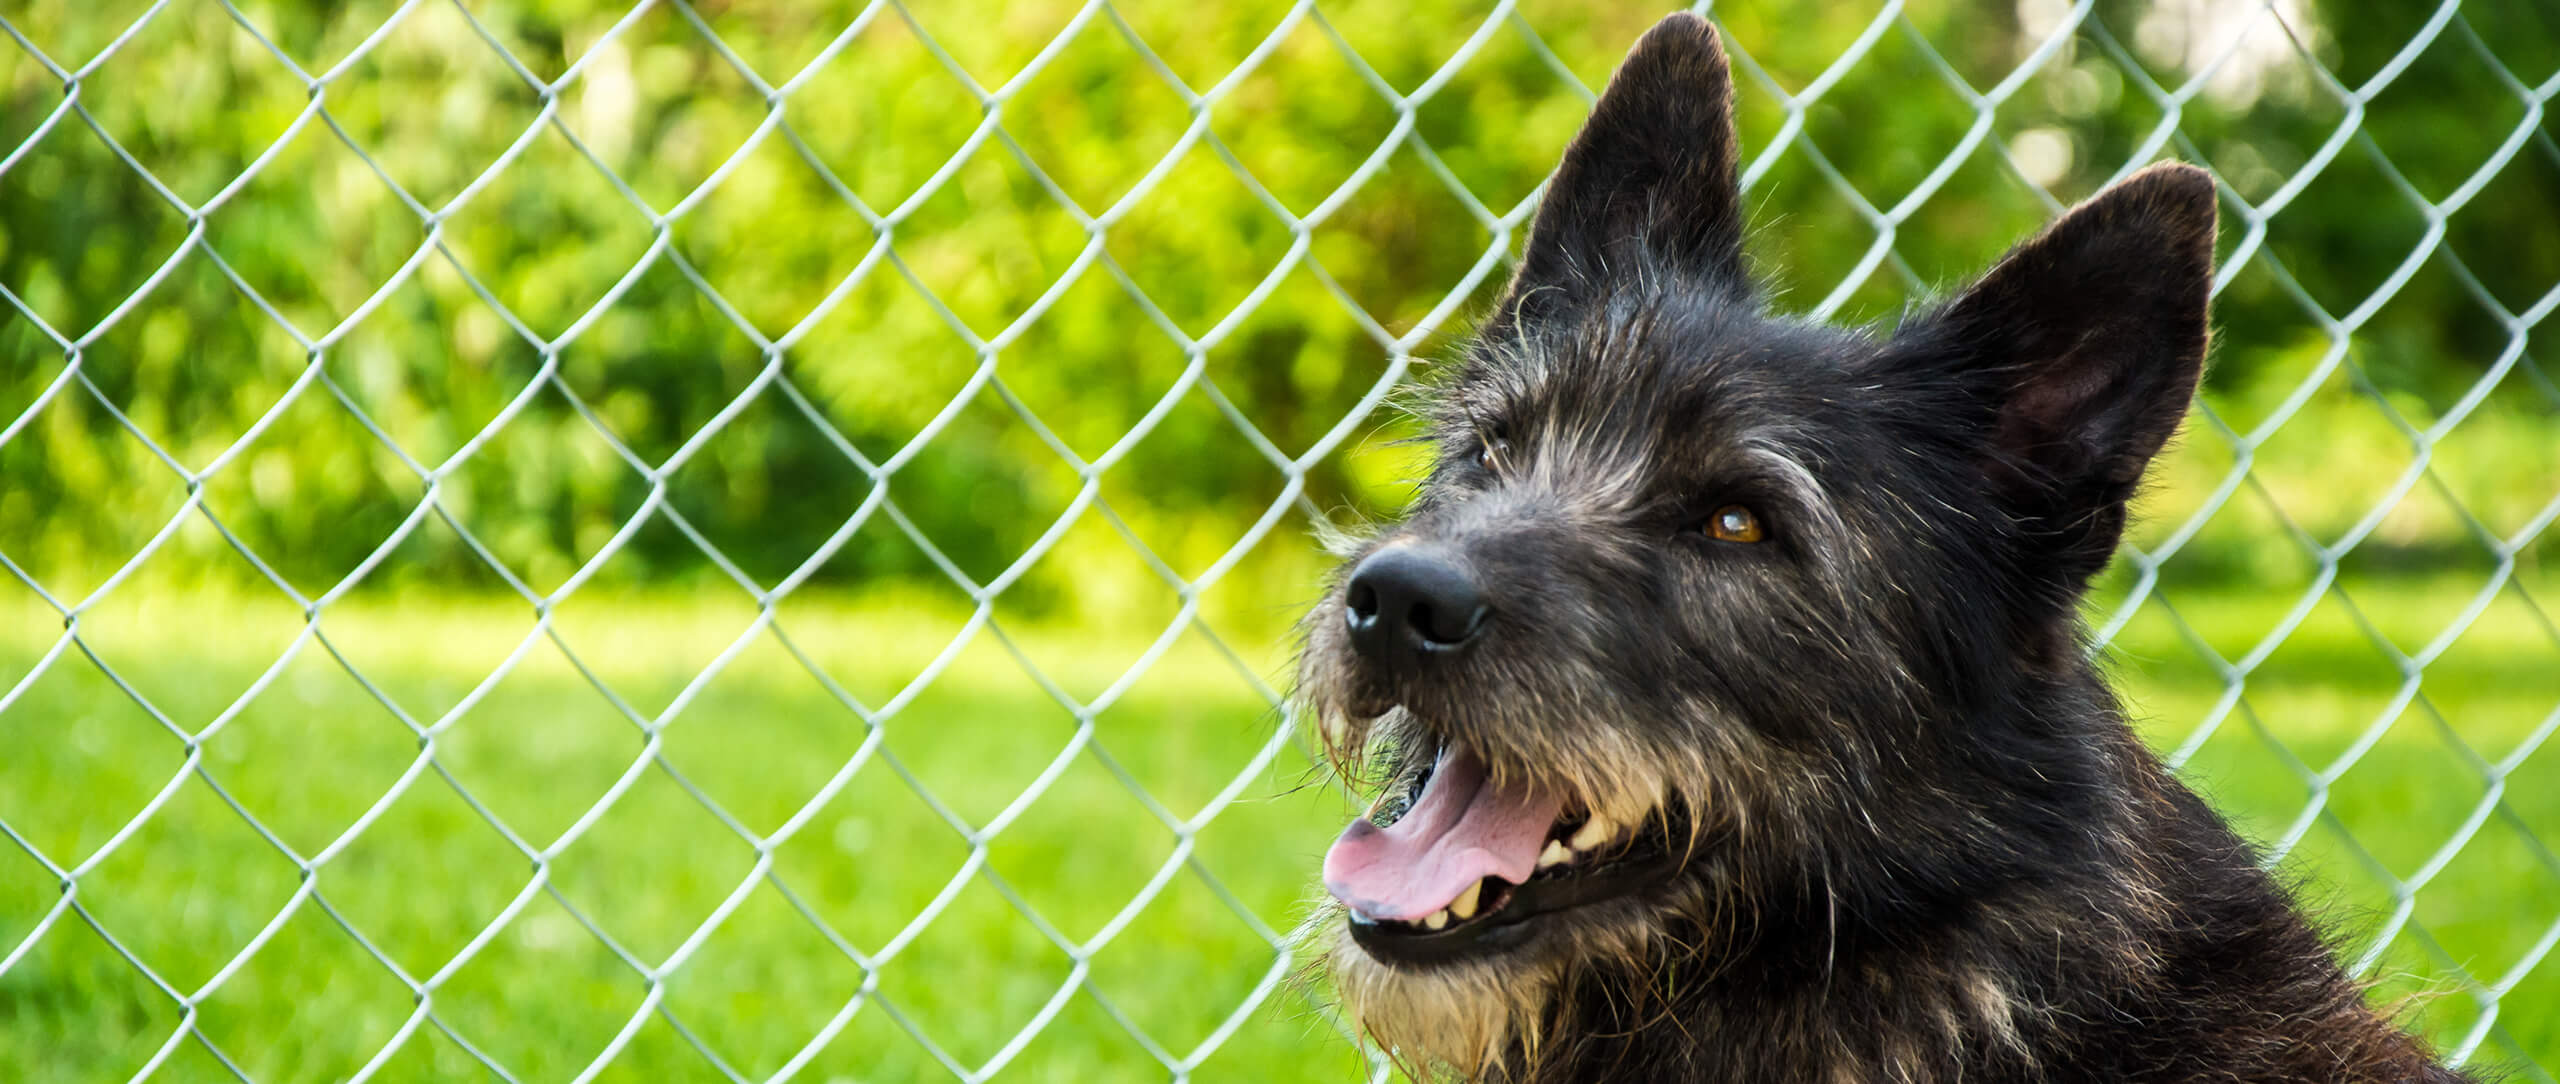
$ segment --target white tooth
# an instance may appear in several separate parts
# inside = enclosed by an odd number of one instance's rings
[[[1451,903],[1447,910],[1452,917],[1459,920],[1471,919],[1476,912],[1479,903],[1482,881],[1470,885],[1456,900]]]
[[[1572,856],[1571,851],[1562,840],[1550,840],[1536,862],[1537,869],[1545,869],[1569,862]]]
[[[1448,925],[1450,918],[1449,912],[1446,909],[1432,913],[1423,920],[1423,925],[1430,930],[1441,930]]]
[[[1570,841],[1571,846],[1578,851],[1591,849],[1613,838],[1617,833],[1616,826],[1602,814],[1594,813],[1581,828],[1575,832]]]

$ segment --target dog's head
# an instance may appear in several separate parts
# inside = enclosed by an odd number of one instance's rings
[[[1327,853],[1323,880],[1339,906],[1318,917],[1336,987],[1361,1025],[1400,1057],[1471,1072],[1530,1055],[1574,984],[1614,970],[1658,978],[1666,959],[1717,967],[1785,930],[1877,922],[2036,868],[2039,841],[2077,826],[2098,755],[2088,735],[2041,731],[2012,708],[2084,677],[2075,601],[2118,543],[2128,498],[2193,396],[2205,344],[2215,198],[2208,175],[2178,164],[2145,169],[2071,211],[1952,301],[1881,332],[1836,329],[1768,313],[1745,274],[1729,69],[1708,23],[1680,14],[1649,31],[1626,59],[1551,181],[1514,280],[1459,370],[1431,391],[1436,458],[1406,520],[1357,545],[1305,626],[1299,693],[1336,763],[1382,785],[1380,800]]]

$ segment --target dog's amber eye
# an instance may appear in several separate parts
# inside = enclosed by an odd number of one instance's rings
[[[1726,505],[1716,510],[1707,521],[1706,532],[1717,541],[1747,543],[1761,541],[1764,534],[1762,524],[1754,512],[1741,505]]]
[[[1499,472],[1508,458],[1509,446],[1507,442],[1499,438],[1488,439],[1481,447],[1477,457],[1479,466],[1488,472]]]

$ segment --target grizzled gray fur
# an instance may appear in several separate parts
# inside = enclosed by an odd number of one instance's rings
[[[1381,795],[1326,855],[1323,879],[1335,902],[1306,928],[1354,1022],[1416,1074],[1502,1081],[1898,1082],[2455,1081],[2423,1045],[2376,1012],[2256,853],[2140,744],[2085,650],[2077,603],[2119,542],[2128,500],[2192,399],[2206,349],[2216,193],[2206,173],[2174,163],[2139,171],[2066,214],[1952,299],[1887,329],[1839,329],[1769,311],[1746,273],[1729,69],[1710,25],[1680,14],[1638,42],[1554,175],[1514,280],[1459,367],[1429,391],[1436,458],[1407,518],[1349,546],[1341,576],[1305,621],[1299,693],[1337,762]]]

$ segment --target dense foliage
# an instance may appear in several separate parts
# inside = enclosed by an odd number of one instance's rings
[[[1220,410],[1225,402],[1285,458],[1348,437],[1307,469],[1303,499],[1326,511],[1394,503],[1410,458],[1372,436],[1392,410],[1341,427],[1392,370],[1381,339],[1453,310],[1417,353],[1440,357],[1501,275],[1487,222],[1521,208],[1587,106],[1569,77],[1596,87],[1654,6],[1532,3],[1487,28],[1466,4],[1346,5],[1294,20],[1281,5],[1117,4],[1050,48],[1079,8],[1067,3],[885,7],[835,47],[860,5],[753,2],[654,6],[620,26],[620,4],[418,4],[376,41],[394,3],[279,3],[170,5],[78,80],[74,113],[61,74],[15,46],[1,51],[0,190],[0,419],[0,552],[73,600],[164,530],[200,471],[203,503],[239,541],[306,594],[330,590],[382,548],[427,496],[536,591],[559,586],[661,492],[678,518],[645,516],[601,575],[642,582],[714,574],[688,527],[756,582],[948,583],[899,518],[979,583],[998,576],[1074,505],[1091,462],[1099,499],[1005,598],[1037,609],[1073,578],[1099,607],[1152,581],[1119,526],[1188,578],[1210,567],[1285,494],[1286,473]],[[2254,568],[2299,557],[2271,516],[2330,543],[2389,497],[2426,429],[2515,349],[2523,358],[2431,461],[2453,498],[2499,536],[2532,520],[2560,478],[2549,349],[2501,313],[2545,312],[2560,271],[2560,147],[2527,113],[2560,66],[2560,26],[2537,4],[2482,5],[2405,57],[2432,24],[2417,4],[2353,13],[2286,3],[2305,54],[2266,21],[2233,51],[2211,5],[2106,3],[1981,123],[1966,93],[2000,86],[2066,13],[2061,3],[1949,0],[1874,33],[1860,5],[1716,4],[1741,51],[1756,258],[1792,306],[1884,321],[2138,160],[2170,154],[2212,164],[2227,184],[2225,252],[2246,256],[2222,294],[2211,404],[2244,433],[2308,400],[2256,457],[2263,523],[2198,538],[2192,568]],[[87,65],[144,5],[37,0],[8,21],[62,68]],[[502,583],[466,538],[428,516],[365,582]],[[2458,511],[2424,485],[2367,550],[2481,551]],[[188,517],[154,574],[255,576],[208,524]],[[2194,438],[2164,497],[2171,527],[2238,462],[2229,441]],[[1233,601],[1260,610],[1300,597],[1302,566],[1239,575]],[[876,483],[870,464],[894,463],[884,507],[815,563]],[[1200,142],[1179,83],[1212,99]],[[2163,102],[2227,51],[2217,71],[2171,112]],[[1121,443],[1179,385],[1141,440]],[[2406,64],[2367,102],[2349,95]],[[1473,296],[1448,297],[1482,263]]]

